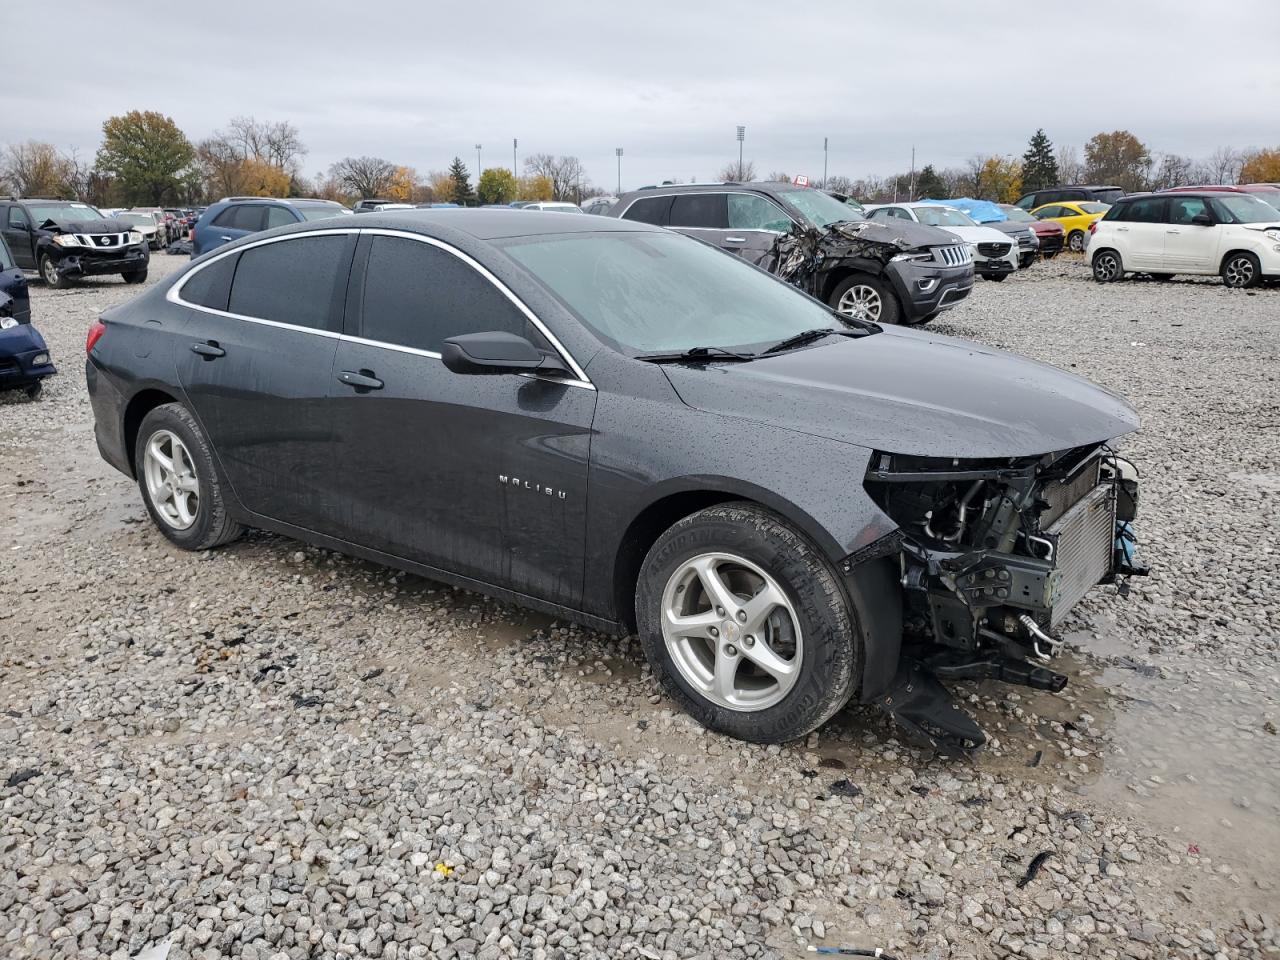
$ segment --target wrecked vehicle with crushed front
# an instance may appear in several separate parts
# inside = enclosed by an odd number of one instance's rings
[[[18,265],[25,270],[35,270],[49,287],[60,289],[67,287],[76,279],[118,273],[126,283],[139,284],[146,280],[150,257],[146,238],[130,223],[114,218],[106,218],[95,208],[83,202],[51,199],[9,197],[0,199],[0,226]]]
[[[843,315],[880,323],[923,325],[968,296],[974,285],[974,263],[970,247],[945,230],[905,220],[887,224],[870,221],[857,209],[820,190],[776,182],[728,183],[650,186],[622,196],[606,215],[663,226],[697,238],[744,259],[797,286]]]
[[[675,701],[706,726],[746,740],[776,743],[807,735],[851,701],[880,705],[911,732],[944,750],[971,750],[983,735],[946,697],[945,678],[986,676],[1058,690],[1065,679],[1047,669],[1064,616],[1098,582],[1131,572],[1136,480],[1111,443],[1139,426],[1128,402],[1070,373],[973,343],[846,317],[740,259],[674,232],[622,219],[491,209],[401,211],[299,223],[229,242],[100,319],[88,333],[86,379],[102,456],[133,479],[156,527],[180,549],[209,550],[256,526],[620,634],[636,633],[656,676]]]

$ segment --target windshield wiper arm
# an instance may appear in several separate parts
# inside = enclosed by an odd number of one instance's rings
[[[843,330],[831,328],[816,328],[800,332],[777,343],[767,348],[762,355],[772,354],[795,348],[820,339],[828,335],[851,337],[856,337],[864,335],[866,331]]]
[[[734,361],[742,362],[757,359],[757,354],[739,352],[716,346],[696,346],[681,352],[640,354],[633,359],[656,363],[693,362]]]

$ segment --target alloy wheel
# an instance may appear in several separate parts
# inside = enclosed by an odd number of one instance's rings
[[[59,278],[56,267],[51,258],[46,255],[42,262],[42,276],[46,284],[53,286],[57,285]]]
[[[1084,233],[1077,231],[1070,236],[1068,245],[1071,250],[1075,252],[1083,252],[1085,245]]]
[[[882,300],[878,291],[869,285],[855,284],[841,296],[836,309],[838,313],[854,318],[874,322],[879,321],[883,308]]]
[[[1112,253],[1103,253],[1096,258],[1094,264],[1094,274],[1098,280],[1106,282],[1117,280],[1120,272],[1120,266],[1117,256]]]
[[[1231,259],[1227,264],[1223,272],[1225,282],[1227,286],[1239,288],[1248,286],[1254,278],[1254,266],[1252,261],[1247,257],[1242,256]]]
[[[706,700],[732,710],[744,712],[768,709],[786,697],[798,679],[804,651],[798,617],[784,591],[768,573],[743,557],[727,553],[707,553],[693,557],[680,566],[669,579],[662,595],[661,628],[667,651],[683,679]]]
[[[145,448],[143,469],[147,492],[156,513],[169,526],[177,530],[184,530],[192,526],[198,516],[200,489],[190,454],[180,438],[170,430],[158,430],[150,437]]]

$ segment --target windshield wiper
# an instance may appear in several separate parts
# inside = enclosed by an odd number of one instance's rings
[[[763,351],[762,355],[769,355],[798,347],[823,338],[828,335],[851,337],[859,337],[865,335],[868,331],[843,330],[831,328],[816,328],[800,332],[774,344]]]
[[[757,354],[739,352],[716,346],[696,346],[681,352],[640,354],[633,359],[656,363],[693,362],[732,361],[742,362],[757,359]]]

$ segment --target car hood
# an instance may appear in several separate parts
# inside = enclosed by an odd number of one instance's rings
[[[859,239],[893,245],[899,249],[910,249],[954,243],[954,238],[945,230],[909,221],[896,219],[891,222],[878,220],[861,220],[844,222],[839,225],[838,234],[846,236],[854,233]]]
[[[942,229],[959,237],[965,241],[971,243],[998,242],[1007,242],[1009,238],[999,230],[989,226],[949,226]]]
[[[1083,379],[1049,365],[959,339],[887,327],[881,333],[854,339],[829,339],[816,346],[749,362],[702,366],[670,365],[663,367],[682,401],[693,408],[820,436],[886,452],[933,457],[998,458],[1037,455],[1104,441],[1137,430],[1140,421],[1133,407],[1122,398]]]
[[[1065,232],[1062,224],[1051,220],[1038,220],[1033,224],[1025,224],[1034,230],[1038,235],[1047,234],[1061,234]]]
[[[111,234],[127,232],[134,228],[129,223],[113,218],[98,218],[86,220],[62,219],[48,219],[40,225],[41,229],[74,234]]]
[[[992,221],[983,225],[1009,236],[1020,236],[1026,234],[1034,234],[1030,224],[1011,221]]]

